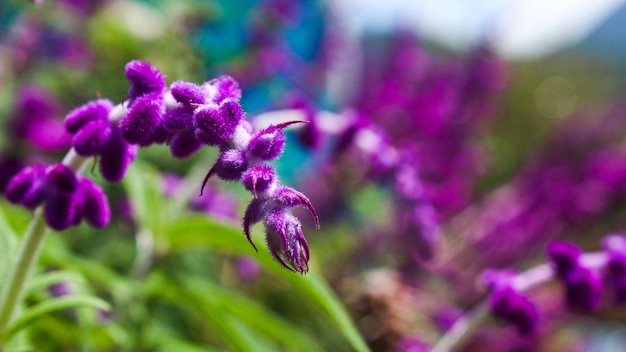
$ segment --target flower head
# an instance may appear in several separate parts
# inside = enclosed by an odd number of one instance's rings
[[[266,232],[266,241],[271,254],[278,262],[286,268],[295,272],[304,273],[308,272],[309,250],[308,244],[302,230],[302,227],[298,219],[289,212],[284,210],[274,209],[266,214],[264,221]]]

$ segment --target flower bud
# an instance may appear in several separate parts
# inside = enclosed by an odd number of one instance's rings
[[[156,68],[146,61],[134,60],[127,63],[125,67],[125,74],[131,85],[128,93],[132,99],[142,95],[152,93],[161,93],[165,88],[166,84],[164,75]]]
[[[136,146],[130,145],[123,139],[120,131],[117,126],[111,126],[111,135],[101,150],[99,159],[100,171],[104,179],[110,182],[118,182],[122,180],[129,165],[136,155]]]
[[[173,156],[180,159],[188,157],[199,150],[202,146],[202,144],[196,137],[192,128],[184,131],[174,134],[171,138],[169,142],[170,149]]]
[[[272,166],[266,165],[257,165],[259,166],[254,166],[245,171],[242,176],[242,182],[247,190],[253,193],[254,196],[256,197],[258,193],[264,193],[268,191],[273,185],[276,185],[276,175],[274,170]]]
[[[271,210],[265,215],[264,222],[266,229],[266,241],[271,254],[279,263],[289,270],[303,274],[308,271],[309,251],[308,244],[302,230],[299,220],[287,211],[283,210]]]
[[[231,100],[227,100],[221,106],[206,105],[199,108],[194,114],[194,126],[199,130],[196,134],[202,141],[209,145],[221,145],[227,142],[233,135],[243,116],[243,112],[240,106],[237,102]]]
[[[136,99],[126,115],[121,121],[119,125],[122,135],[127,142],[133,144],[145,144],[151,141],[158,127],[161,126],[161,118],[164,111],[162,101],[160,95],[156,94],[148,94]]]
[[[65,127],[68,132],[75,133],[84,126],[87,122],[97,120],[106,120],[110,111],[113,109],[113,103],[106,99],[97,99],[99,100],[92,101],[74,109],[67,114],[65,118]]]
[[[111,214],[106,195],[100,187],[88,178],[82,178],[80,181],[80,190],[82,198],[83,211],[83,215],[88,223],[95,228],[103,228],[110,222]]]
[[[186,105],[197,104],[204,104],[206,99],[205,98],[205,94],[202,88],[192,83],[183,81],[175,81],[170,87],[171,93],[175,100],[182,104]]]
[[[230,149],[222,152],[214,167],[214,171],[222,180],[233,181],[241,179],[243,173],[246,169],[248,165],[246,155],[244,151],[236,149]]]
[[[97,155],[110,137],[111,133],[111,127],[109,122],[105,119],[99,119],[90,121],[83,125],[74,135],[72,139],[72,146],[79,155],[86,157]]]

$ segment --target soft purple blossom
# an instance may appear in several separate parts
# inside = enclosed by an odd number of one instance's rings
[[[110,219],[110,212],[106,196],[100,187],[87,178],[77,177],[73,171],[66,166],[61,164],[46,167],[41,166],[27,167],[16,175],[11,181],[7,187],[6,193],[7,199],[13,203],[18,203],[31,209],[43,204],[44,208],[44,217],[48,226],[58,231],[62,231],[73,225],[78,225],[84,218],[91,226],[100,228],[106,226]]]

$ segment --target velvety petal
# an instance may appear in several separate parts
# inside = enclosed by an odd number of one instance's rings
[[[131,85],[128,93],[132,99],[141,95],[152,93],[161,93],[165,88],[166,84],[164,75],[156,68],[146,61],[134,60],[126,64],[125,69],[125,74]]]
[[[218,160],[215,165],[215,172],[222,180],[233,181],[240,180],[241,176],[248,166],[246,154],[243,150],[231,149],[222,152]]]
[[[110,137],[112,128],[110,123],[106,120],[94,120],[87,123],[76,133],[72,139],[72,145],[78,154],[85,157],[93,156],[99,153],[101,149],[106,143]]]
[[[205,104],[205,92],[201,87],[189,82],[183,81],[176,81],[171,84],[170,88],[172,96],[180,103],[187,105],[194,104]]]
[[[169,111],[164,115],[163,120],[163,128],[170,132],[178,132],[186,130],[193,128],[193,121],[194,107],[188,106],[180,106]]]
[[[263,193],[269,190],[272,185],[276,185],[277,181],[276,175],[274,170],[272,166],[266,165],[260,165],[251,167],[243,173],[241,180],[247,190],[251,192],[256,196],[260,193]]]
[[[103,147],[102,147],[99,159],[100,171],[104,179],[110,182],[118,182],[122,180],[130,163],[134,158],[134,156],[137,148],[129,144],[123,139],[119,128],[112,126],[111,135],[109,139]]]
[[[136,99],[126,116],[120,122],[119,127],[125,140],[129,143],[134,144],[140,144],[152,140],[154,134],[160,125],[163,113],[163,105],[158,95],[148,94]]]
[[[86,178],[82,178],[80,186],[83,195],[84,215],[85,220],[92,226],[98,228],[103,228],[110,222],[111,214],[106,195],[101,187],[100,187],[92,181]]]
[[[188,157],[199,150],[202,146],[202,143],[196,138],[192,129],[188,130],[177,133],[172,136],[169,142],[170,149],[173,156],[180,159]]]
[[[67,114],[65,118],[65,127],[68,132],[75,133],[84,125],[88,122],[94,120],[106,120],[110,111],[113,107],[113,103],[106,99],[97,99],[99,100],[92,101],[74,109]]]

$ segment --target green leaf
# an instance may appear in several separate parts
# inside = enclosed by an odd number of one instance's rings
[[[84,295],[74,295],[49,299],[38,304],[23,311],[17,319],[9,325],[6,331],[2,336],[2,340],[6,340],[19,330],[25,328],[32,322],[43,316],[53,312],[72,308],[85,307],[90,307],[100,309],[110,310],[110,304],[102,299],[96,297]]]
[[[239,318],[248,325],[261,332],[265,335],[279,342],[290,350],[295,351],[321,351],[320,347],[307,335],[303,333],[291,324],[263,306],[236,292],[210,283],[205,280],[193,279],[189,278],[184,280],[184,287],[188,288],[187,292],[197,300],[202,302],[211,301],[212,305],[223,307]]]
[[[317,275],[314,266],[307,276],[300,276],[283,268],[274,261],[267,251],[262,249],[257,254],[247,241],[239,228],[236,229],[219,223],[213,222],[205,216],[190,216],[180,219],[169,229],[167,235],[170,242],[170,251],[183,251],[189,249],[198,249],[217,250],[239,255],[245,255],[253,257],[265,268],[292,285],[299,290],[303,302],[311,302],[324,311],[355,350],[360,351],[370,351],[347,311],[339,299],[330,288],[321,276]]]
[[[17,236],[13,228],[9,223],[3,208],[0,206],[0,287],[2,287],[4,282],[7,278],[8,273],[13,261],[14,249],[15,251],[17,240]]]
[[[190,295],[188,291],[174,285],[169,285],[169,289],[159,290],[154,293],[161,297],[170,301],[186,311],[190,314],[199,315],[203,321],[210,325],[215,336],[219,336],[228,345],[229,350],[246,351],[274,351],[275,349],[263,335],[257,333],[248,325],[241,321],[240,317],[233,315],[229,310],[222,306],[217,302],[205,299],[199,300],[197,295]]]

